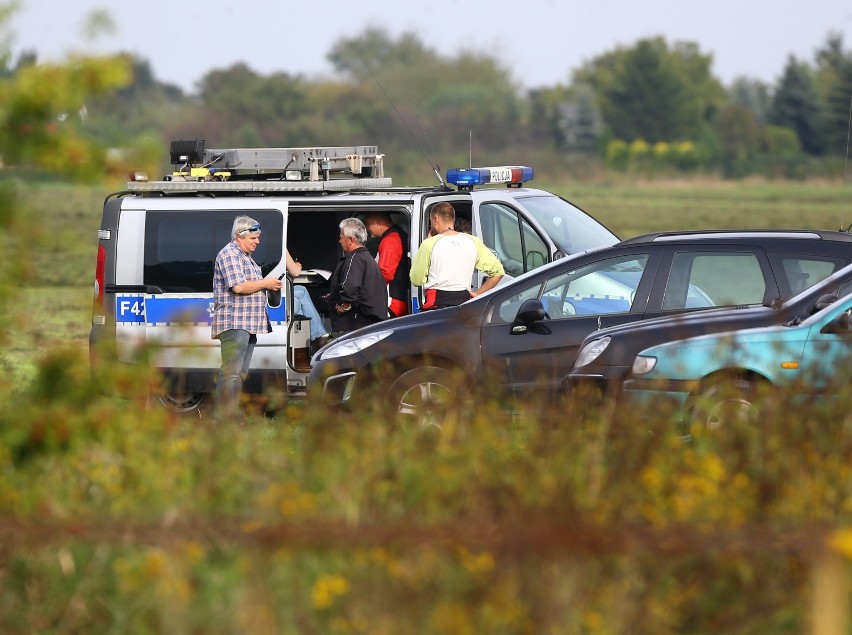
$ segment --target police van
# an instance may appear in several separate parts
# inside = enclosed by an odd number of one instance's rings
[[[165,376],[159,401],[178,412],[194,412],[211,400],[220,361],[220,342],[211,338],[213,266],[218,252],[229,240],[234,217],[245,214],[261,222],[261,241],[253,256],[265,276],[285,276],[281,297],[271,299],[267,308],[273,332],[259,335],[245,392],[279,391],[288,396],[305,396],[309,364],[310,324],[293,310],[293,285],[305,285],[328,330],[328,308],[323,298],[329,291],[328,278],[340,254],[338,223],[349,216],[363,219],[370,213],[385,213],[407,233],[411,257],[430,231],[429,210],[435,203],[447,201],[503,263],[508,279],[566,255],[617,242],[617,237],[599,222],[561,197],[524,185],[533,178],[533,169],[523,166],[452,169],[437,186],[395,187],[384,173],[384,157],[375,146],[298,148],[210,149],[200,140],[171,142],[170,160],[174,171],[155,182],[141,176],[105,199],[98,240],[90,350],[93,368],[104,362],[153,365]],[[304,266],[296,278],[285,275],[286,250]],[[422,289],[410,287],[410,310],[417,313],[422,303]],[[478,288],[483,276],[475,271],[472,287]]]

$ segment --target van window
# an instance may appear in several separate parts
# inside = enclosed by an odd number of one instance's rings
[[[230,235],[234,219],[241,215],[248,215],[260,222],[262,231],[260,243],[252,257],[266,276],[282,259],[283,218],[279,210],[253,210],[245,212],[232,211],[150,211],[146,214],[144,256],[143,283],[147,286],[158,287],[164,292],[203,293],[212,291],[213,269],[216,255],[231,239]]]
[[[495,203],[485,203],[480,206],[480,221],[482,228],[482,240],[495,254],[501,262],[507,274],[517,276],[546,263],[549,257],[549,250],[546,244],[529,223],[514,210],[506,205]]]
[[[518,196],[516,201],[531,215],[558,248],[568,254],[578,253],[586,250],[615,244],[619,239],[598,221],[560,197],[549,195],[536,195],[534,196]]]

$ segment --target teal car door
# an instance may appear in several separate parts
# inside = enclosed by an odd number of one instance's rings
[[[852,318],[852,295],[849,295],[803,323],[812,322],[802,358],[801,377],[803,388],[808,392],[821,393],[833,385],[836,391],[838,384],[847,383],[852,376],[852,330],[849,325]]]

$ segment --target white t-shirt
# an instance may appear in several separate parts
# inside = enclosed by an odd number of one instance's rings
[[[432,252],[427,282],[423,288],[434,288],[449,291],[464,291],[470,288],[477,257],[477,250],[474,241],[466,234],[459,233],[452,235],[444,235],[435,243]]]

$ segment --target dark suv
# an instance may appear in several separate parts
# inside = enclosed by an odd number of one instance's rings
[[[376,396],[376,387],[402,419],[409,417],[421,424],[434,423],[444,410],[479,396],[505,395],[528,398],[549,398],[560,393],[584,338],[594,330],[656,317],[723,306],[767,304],[796,294],[852,262],[852,234],[841,232],[793,230],[730,230],[649,234],[552,262],[457,307],[425,312],[372,325],[349,334],[317,352],[308,381],[309,392],[333,403],[350,403]]]
[[[589,394],[589,389],[615,398],[619,395],[623,382],[627,379],[637,354],[649,347],[675,340],[713,333],[798,322],[852,291],[852,264],[813,285],[786,301],[774,300],[770,303],[756,306],[747,305],[726,309],[719,309],[646,320],[639,324],[617,326],[593,332],[584,340],[566,384],[566,391]]]

